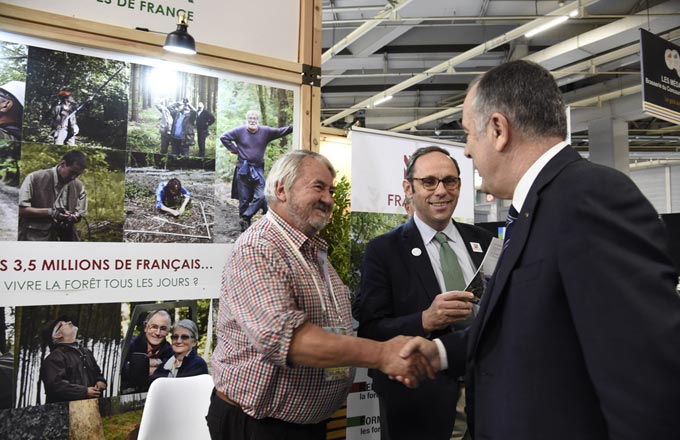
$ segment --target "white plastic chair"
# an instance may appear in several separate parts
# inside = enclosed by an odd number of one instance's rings
[[[207,374],[197,376],[176,378],[159,378],[154,381],[149,388],[143,412],[139,430],[138,440],[188,440],[199,440],[203,439],[210,440],[210,436],[205,417],[208,411],[212,391],[214,386],[212,377]]]

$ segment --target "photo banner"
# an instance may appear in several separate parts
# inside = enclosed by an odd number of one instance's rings
[[[351,203],[353,212],[361,212],[395,214],[403,214],[404,192],[402,186],[409,157],[417,148],[434,145],[445,148],[458,163],[460,168],[461,187],[460,194],[454,217],[468,223],[474,223],[474,190],[472,161],[464,156],[464,145],[419,137],[366,129],[352,129],[352,190]]]
[[[26,306],[60,304],[74,304],[151,301],[159,300],[218,298],[220,290],[221,273],[231,251],[232,244],[116,243],[92,243],[60,242],[52,246],[47,246],[41,242],[3,242],[3,255],[0,259],[0,284],[3,293],[0,297],[0,306]]]

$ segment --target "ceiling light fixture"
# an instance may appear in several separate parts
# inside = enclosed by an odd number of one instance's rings
[[[530,38],[546,30],[554,27],[558,25],[567,21],[570,17],[574,17],[578,14],[578,10],[573,10],[567,15],[557,17],[525,33],[524,35],[526,38]]]
[[[374,107],[384,103],[392,99],[393,97],[393,95],[387,95],[375,101],[373,104]]]
[[[184,12],[179,12],[177,19],[177,28],[175,31],[168,34],[164,45],[164,49],[171,52],[185,54],[196,54],[195,39],[187,32],[188,26],[188,21]]]

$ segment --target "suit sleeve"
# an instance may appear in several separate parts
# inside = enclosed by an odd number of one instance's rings
[[[609,428],[611,439],[638,438],[672,438],[678,435],[677,411],[680,406],[680,349],[680,301],[675,288],[678,279],[662,240],[665,232],[656,212],[630,179],[617,173],[610,173],[595,185],[587,185],[593,179],[581,179],[584,184],[575,184],[572,195],[580,200],[565,216],[559,230],[564,232],[558,244],[558,265],[566,296],[587,368]]]
[[[407,285],[393,285],[395,278],[391,272],[401,269],[394,266],[396,255],[391,255],[386,242],[374,240],[367,245],[363,264],[360,288],[358,299],[359,319],[359,336],[377,340],[386,340],[399,335],[426,336],[422,324],[422,309],[419,309],[407,314],[398,313],[395,309],[395,301],[404,302],[404,297],[400,300],[398,296],[405,293]],[[401,274],[407,278],[409,274]]]

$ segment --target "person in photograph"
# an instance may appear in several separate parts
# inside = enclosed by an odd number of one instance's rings
[[[397,354],[408,339],[404,337],[378,342],[353,336],[349,291],[327,259],[327,243],[317,235],[329,221],[333,207],[335,170],[326,157],[310,151],[297,150],[285,154],[275,162],[270,172],[265,191],[271,210],[241,235],[235,244],[232,256],[225,267],[219,305],[216,348],[211,358],[215,389],[206,419],[213,439],[273,439],[322,440],[326,438],[326,421],[345,401],[354,377],[354,366],[374,367],[388,374],[409,377],[411,387],[433,373],[425,359],[404,362]]]
[[[150,378],[158,368],[164,364],[173,354],[172,346],[166,339],[172,325],[172,321],[168,312],[163,310],[150,311],[144,322],[143,332],[132,338],[122,369],[122,389],[133,388],[139,391],[147,391]]]
[[[62,90],[57,93],[58,101],[52,108],[50,112],[51,120],[51,136],[53,137],[55,145],[65,145],[74,146],[76,142],[76,136],[79,132],[76,116],[77,105],[75,102],[71,91],[67,90]]]
[[[216,122],[215,116],[205,108],[203,102],[199,102],[197,107],[196,128],[199,152],[198,155],[201,157],[205,157],[205,146],[206,140],[209,135],[209,127]]]
[[[161,101],[156,104],[156,107],[160,114],[160,119],[158,124],[158,128],[160,136],[161,141],[160,150],[161,154],[167,154],[169,146],[171,142],[171,131],[173,124],[173,118],[170,111],[167,106],[165,101]]]
[[[40,370],[40,378],[44,385],[47,398],[45,403],[51,403],[96,398],[100,397],[107,387],[107,383],[91,351],[77,343],[78,328],[69,316],[62,316],[47,323],[42,333],[43,341],[50,349],[50,353],[42,362]]]
[[[71,150],[64,154],[61,161],[54,167],[32,172],[24,179],[19,192],[19,233],[18,240],[23,241],[80,241],[79,236],[74,225],[79,222],[87,212],[88,200],[86,191],[79,177],[85,170],[88,164],[86,156],[80,150]]]
[[[446,149],[434,145],[418,148],[411,156],[407,164],[403,187],[414,213],[408,222],[374,239],[367,245],[362,267],[359,294],[359,336],[380,340],[385,340],[400,335],[438,337],[470,325],[474,318],[471,293],[461,292],[474,278],[493,237],[488,231],[474,225],[458,222],[452,219],[462,188],[459,165]],[[444,371],[438,373],[435,380],[424,382],[418,389],[410,390],[378,371],[370,370],[374,389],[379,396],[381,419],[381,439],[386,440],[408,440],[421,437],[433,440],[463,439],[466,432],[466,422],[463,378]]]
[[[252,217],[261,209],[263,214],[267,212],[267,203],[264,193],[265,182],[264,171],[265,152],[268,144],[272,141],[292,133],[294,126],[288,126],[277,128],[260,125],[260,112],[253,110],[246,112],[246,125],[237,127],[222,134],[219,141],[232,153],[236,154],[238,158],[232,181],[232,198],[239,199],[239,224],[242,232],[250,226]]]
[[[0,86],[0,141],[22,141],[22,124],[25,93],[25,83],[21,81],[10,81]]]
[[[156,190],[156,209],[160,211],[165,212],[177,217],[183,214],[192,197],[190,192],[182,186],[180,180],[176,178],[173,178],[166,182],[160,182]]]
[[[197,351],[198,337],[198,330],[196,325],[192,320],[184,319],[179,321],[174,325],[171,337],[173,354],[168,360],[159,366],[150,378],[150,383],[160,377],[186,377],[204,374],[208,374],[208,370],[206,362],[199,356]]]
[[[676,289],[679,276],[670,256],[665,228],[652,204],[624,172],[586,160],[567,142],[568,120],[562,94],[552,74],[542,66],[522,59],[500,64],[473,81],[463,103],[462,125],[468,137],[464,154],[472,159],[483,180],[481,190],[498,198],[511,200],[504,245],[497,267],[483,295],[478,316],[467,331],[452,332],[432,341],[417,337],[401,354],[406,356],[413,350],[426,353],[436,367],[453,370],[455,376],[466,372],[467,410],[474,439],[534,440],[613,439],[674,439],[680,431],[680,382],[677,377],[680,366],[680,297]]]
[[[171,137],[172,153],[176,155],[189,155],[190,147],[195,144],[196,109],[190,104],[188,99],[184,98],[182,103],[176,103],[168,108],[169,109],[173,119],[171,130]]]

